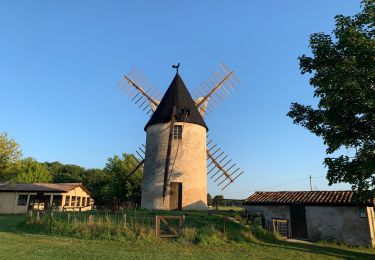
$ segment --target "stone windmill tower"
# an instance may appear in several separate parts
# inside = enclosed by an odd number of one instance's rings
[[[180,209],[191,209],[198,210],[207,209],[207,175],[211,174],[210,178],[224,189],[243,173],[232,162],[211,140],[207,142],[207,134],[208,128],[203,118],[205,114],[211,111],[216,107],[213,102],[217,105],[235,86],[237,79],[232,71],[225,66],[221,66],[220,74],[213,74],[215,79],[209,78],[209,83],[197,90],[200,96],[194,100],[185,85],[178,71],[179,65],[173,66],[177,71],[171,83],[160,102],[157,97],[157,90],[152,86],[146,87],[150,84],[145,84],[138,74],[133,71],[124,77],[125,83],[122,88],[136,104],[140,103],[140,107],[148,113],[154,112],[144,128],[146,132],[146,145],[140,148],[138,165],[134,165],[134,169],[129,176],[141,167],[145,167],[142,183],[142,208],[171,210]]]

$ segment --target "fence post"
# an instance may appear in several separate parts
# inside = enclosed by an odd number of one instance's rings
[[[93,225],[94,221],[93,215],[89,215],[88,222],[89,225]]]
[[[156,236],[159,236],[160,230],[160,223],[158,215],[156,215],[155,218],[155,230]]]
[[[227,217],[225,216],[223,220],[223,233],[227,232],[226,231],[226,223]]]
[[[39,210],[37,213],[36,219],[39,223],[40,220],[40,217]]]
[[[183,228],[184,228],[185,219],[185,215],[182,215],[180,221],[180,228],[179,226],[180,230],[180,235],[182,235],[184,230]]]
[[[128,215],[124,214],[124,228],[126,226],[127,222],[127,216]]]

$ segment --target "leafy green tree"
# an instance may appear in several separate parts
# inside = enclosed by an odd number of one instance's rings
[[[207,197],[207,205],[210,206],[212,205],[212,197],[208,192]]]
[[[48,170],[43,164],[36,161],[35,159],[31,158],[26,158],[21,161],[21,165],[18,173],[14,180],[14,182],[23,183],[41,183],[50,182],[52,179],[51,173]]]
[[[216,210],[218,210],[218,206],[221,205],[224,199],[224,196],[222,195],[216,195],[212,200],[213,205],[215,205]]]
[[[44,163],[51,172],[51,173],[53,177],[53,182],[60,183],[72,183],[76,182],[83,183],[85,179],[86,171],[83,167],[76,165],[68,164],[64,165],[59,162],[54,162],[50,163],[46,162],[47,163]]]
[[[14,177],[19,166],[19,161],[22,155],[22,153],[19,145],[15,140],[8,137],[7,133],[0,133],[0,182],[3,182],[8,181]]]
[[[111,181],[109,187],[109,194],[112,194],[113,197],[118,197],[116,198],[123,201],[126,200],[130,200],[136,203],[140,204],[141,194],[141,184],[143,173],[140,167],[135,173],[130,176],[129,175],[138,163],[133,155],[129,154],[123,153],[121,158],[117,155],[111,158],[109,157],[104,170],[109,176]]]
[[[110,177],[108,173],[101,169],[87,169],[85,173],[84,179],[83,182],[84,186],[86,187],[91,191],[96,204],[98,205],[102,205],[109,202],[111,198],[112,194],[110,191],[111,190],[110,185],[111,181]]]
[[[110,178],[107,172],[105,172],[101,169],[86,169],[80,166],[69,164],[65,165],[57,161],[53,162],[45,162],[44,164],[52,174],[53,182],[58,183],[81,183],[90,190],[93,196],[96,205],[102,205],[108,202],[112,197],[113,193],[110,186]]]
[[[292,118],[295,124],[299,124],[318,136],[323,138],[324,142],[327,146],[326,152],[331,156],[325,158],[324,163],[328,169],[327,176],[330,185],[342,182],[351,183],[353,190],[358,190],[361,196],[365,195],[374,197],[375,177],[375,42],[374,38],[375,34],[374,28],[375,22],[375,0],[367,0],[362,2],[363,10],[358,14],[352,17],[340,15],[335,16],[336,26],[332,36],[322,33],[315,33],[310,36],[310,45],[312,52],[312,57],[304,55],[299,57],[301,74],[307,73],[312,74],[310,83],[314,89],[314,97],[320,99],[316,107],[292,103],[288,116]],[[353,152],[353,156],[332,156],[332,154],[342,152],[343,147]]]

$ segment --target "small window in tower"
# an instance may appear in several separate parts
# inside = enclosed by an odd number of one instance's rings
[[[181,114],[186,116],[190,116],[190,109],[188,108],[184,108],[182,109],[181,110]]]
[[[174,128],[173,135],[174,139],[182,139],[182,126],[180,125],[175,125]]]

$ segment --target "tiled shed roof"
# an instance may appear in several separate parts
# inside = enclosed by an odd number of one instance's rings
[[[370,201],[362,203],[356,203],[354,200],[353,191],[282,191],[280,192],[256,192],[246,199],[244,205],[264,205],[269,204],[276,205],[295,204],[318,205],[349,205],[353,206],[361,204],[362,205],[375,205]]]
[[[6,184],[0,185],[0,192],[67,192],[77,187],[80,187],[90,194],[90,192],[81,184],[83,183],[18,183],[16,184]]]

